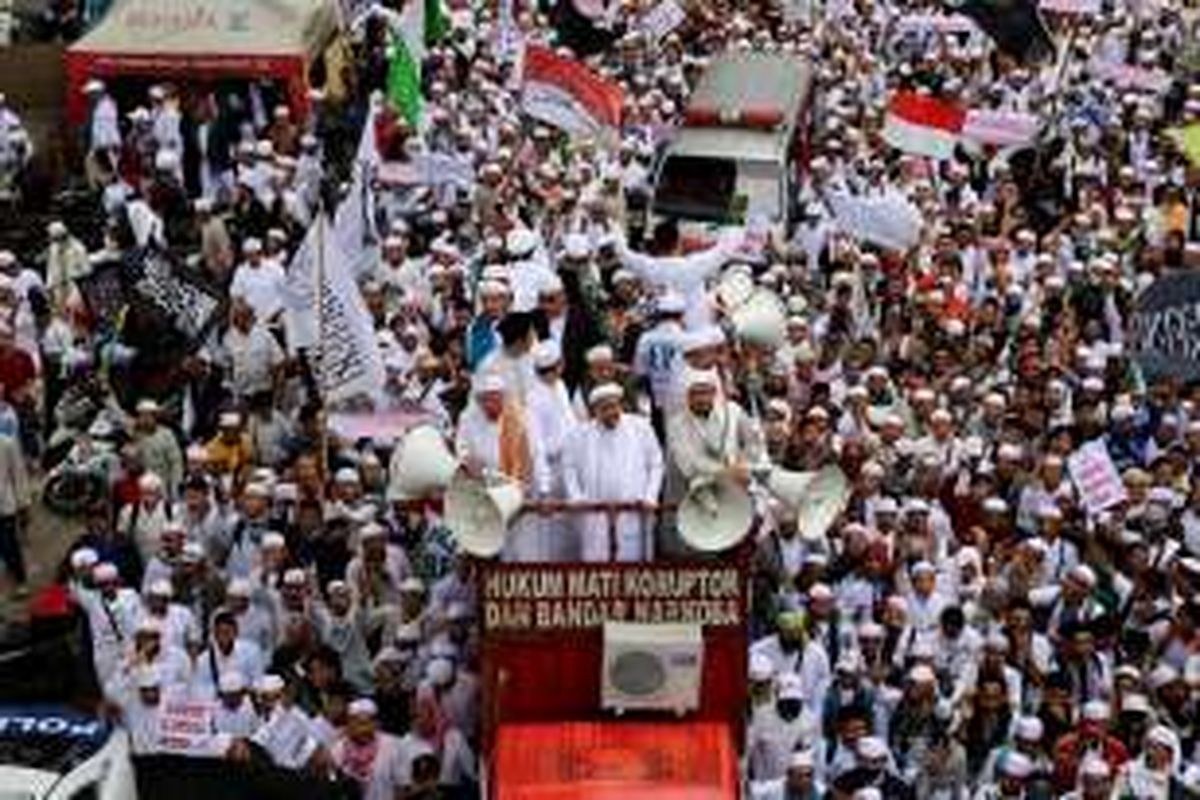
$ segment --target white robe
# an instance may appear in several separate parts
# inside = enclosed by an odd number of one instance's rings
[[[224,654],[212,644],[196,658],[191,681],[190,691],[192,698],[200,700],[210,700],[216,698],[218,684],[221,676],[234,672],[239,672],[249,685],[253,685],[264,673],[266,666],[264,655],[257,645],[244,639],[236,639],[230,653]]]
[[[128,588],[120,588],[112,600],[105,600],[99,591],[80,589],[75,591],[76,600],[87,614],[92,642],[93,660],[99,684],[103,687],[111,682],[121,667],[127,646],[133,639],[142,603],[136,591]]]
[[[213,723],[216,733],[225,735],[235,738],[251,738],[262,722],[254,710],[252,703],[248,697],[243,697],[241,703],[235,708],[231,709],[222,702],[217,703],[213,716]]]
[[[663,462],[661,450],[649,421],[637,415],[623,414],[618,426],[610,430],[596,422],[585,424],[570,435],[564,446],[564,474],[568,499],[574,501],[613,502],[657,502],[663,479]],[[653,517],[634,513],[622,513],[616,516],[616,561],[638,561],[652,557],[650,534],[653,528]],[[583,561],[602,562],[610,560],[610,537],[608,515],[600,513],[574,515]]]
[[[362,800],[394,800],[408,783],[410,772],[410,763],[397,737],[382,732],[377,734],[379,740],[369,779],[362,787]],[[347,740],[340,737],[332,746],[332,755],[335,763],[342,767],[345,756]]]

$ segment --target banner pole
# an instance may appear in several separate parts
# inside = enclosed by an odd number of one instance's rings
[[[320,407],[320,419],[321,419],[318,462],[323,481],[328,477],[328,411],[326,403],[326,394],[323,384],[323,374],[325,350],[325,319],[323,297],[325,286],[325,257],[326,211],[323,197],[319,204],[317,224],[316,283],[314,294],[318,332],[317,362],[316,366],[317,380],[317,396]]]

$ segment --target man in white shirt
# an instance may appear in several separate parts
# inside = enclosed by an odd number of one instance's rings
[[[637,509],[619,513],[611,520],[607,513],[576,514],[575,523],[579,536],[583,560],[591,562],[644,560],[652,557],[653,510],[657,502],[663,479],[663,461],[661,449],[648,419],[623,412],[623,389],[612,383],[595,387],[588,397],[593,418],[570,435],[562,449],[567,497],[571,502],[590,502],[632,504]]]
[[[265,671],[265,657],[256,643],[239,637],[237,618],[233,611],[223,610],[216,613],[213,618],[211,639],[207,648],[196,657],[191,683],[191,695],[198,699],[212,699],[217,696],[222,677],[227,674],[236,673],[255,682]]]
[[[237,398],[246,399],[256,394],[272,391],[286,360],[282,347],[265,325],[259,322],[251,305],[235,295],[231,311],[231,325],[223,340],[230,370],[229,377],[233,393]]]
[[[78,588],[75,592],[76,599],[87,615],[92,642],[92,654],[98,682],[101,686],[107,685],[116,675],[121,666],[124,653],[134,637],[141,605],[137,592],[130,588],[121,586],[117,568],[112,563],[98,563],[92,569],[93,589]]]
[[[280,263],[263,257],[262,241],[252,237],[245,240],[242,247],[245,260],[236,268],[230,290],[230,297],[244,299],[253,310],[257,319],[268,325],[274,324],[282,308],[283,288],[285,273]]]

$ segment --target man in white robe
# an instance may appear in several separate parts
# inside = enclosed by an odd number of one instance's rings
[[[87,615],[91,634],[93,660],[99,685],[104,686],[110,683],[121,667],[124,654],[134,637],[141,606],[140,598],[135,590],[121,586],[117,568],[112,563],[98,563],[92,570],[94,589],[79,588],[75,590],[75,598]]]
[[[671,415],[667,421],[667,439],[673,466],[680,472],[686,488],[723,478],[730,478],[742,484],[748,483],[750,467],[765,461],[765,452],[760,431],[743,409],[734,402],[719,398],[720,378],[715,370],[689,370],[684,377],[686,388],[686,407]]]
[[[712,308],[706,296],[705,283],[717,274],[721,268],[735,256],[741,244],[741,236],[726,236],[716,245],[705,250],[687,255],[674,255],[655,257],[630,250],[622,239],[617,241],[617,254],[624,265],[640,279],[649,285],[671,289],[682,295],[686,301],[686,326],[690,329],[712,324]]]
[[[566,495],[563,468],[563,452],[566,441],[578,425],[562,375],[562,354],[559,345],[552,340],[539,343],[533,355],[537,378],[530,387],[527,410],[534,449],[534,492],[538,499],[551,501],[564,499]],[[548,561],[568,561],[577,557],[578,546],[570,535],[570,519],[561,515],[549,515],[539,520]]]
[[[212,699],[217,698],[222,677],[233,672],[255,681],[265,673],[265,657],[256,643],[239,637],[237,618],[233,611],[223,610],[213,616],[211,640],[207,648],[196,657],[191,683],[191,695],[197,699]]]
[[[603,512],[575,515],[584,562],[621,561],[639,561],[652,557],[651,534],[653,527],[652,511],[658,500],[663,478],[662,452],[649,421],[643,417],[623,412],[623,391],[617,384],[604,384],[595,388],[588,397],[593,419],[571,434],[564,445],[563,458],[567,497],[571,502],[637,503],[640,510],[617,513],[610,532],[609,516]]]

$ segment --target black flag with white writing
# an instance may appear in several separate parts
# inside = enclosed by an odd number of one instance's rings
[[[1029,64],[1037,63],[1053,56],[1055,50],[1053,41],[1041,18],[1035,0],[959,0],[948,4],[951,9],[972,19],[995,42],[998,49],[1022,63]]]

